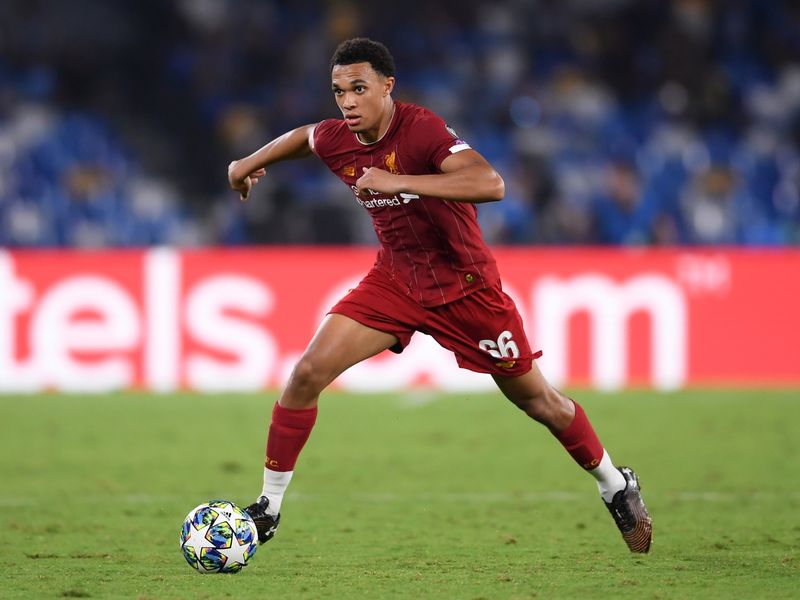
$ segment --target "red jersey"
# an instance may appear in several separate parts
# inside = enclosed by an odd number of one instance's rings
[[[317,124],[313,134],[313,150],[339,178],[353,190],[357,202],[369,211],[380,245],[374,268],[382,271],[408,295],[424,307],[442,305],[464,297],[474,291],[494,285],[500,280],[496,263],[484,241],[477,220],[477,210],[474,204],[411,194],[388,194],[368,191],[358,194],[355,184],[365,167],[378,167],[396,174],[419,175],[440,173],[440,165],[447,156],[469,148],[439,117],[427,109],[411,104],[395,102],[393,115],[388,129],[380,139],[370,144],[361,142],[341,119],[329,119]]]

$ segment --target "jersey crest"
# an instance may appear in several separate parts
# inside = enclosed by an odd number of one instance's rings
[[[393,174],[399,174],[396,163],[397,158],[395,149],[389,154],[384,156],[384,162],[388,171]]]

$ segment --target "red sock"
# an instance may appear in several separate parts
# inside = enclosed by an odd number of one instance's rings
[[[590,470],[598,466],[603,456],[604,450],[592,426],[580,405],[573,401],[575,408],[575,417],[571,424],[562,432],[554,434],[574,460],[584,469]]]
[[[282,407],[276,402],[274,406],[267,442],[265,465],[269,470],[284,472],[293,470],[299,454],[309,437],[317,416],[317,408],[295,410]]]

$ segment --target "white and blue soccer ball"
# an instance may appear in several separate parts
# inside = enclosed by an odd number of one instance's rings
[[[199,505],[190,511],[183,522],[180,539],[181,550],[188,564],[200,573],[235,573],[241,570],[255,553],[258,546],[256,525],[250,516],[242,509],[231,502],[223,500],[213,500]]]

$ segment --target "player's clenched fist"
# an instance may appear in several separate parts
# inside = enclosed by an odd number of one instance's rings
[[[364,192],[368,190],[390,194],[395,194],[401,192],[400,181],[400,177],[382,169],[373,167],[363,168],[363,175],[355,182],[359,192]]]
[[[242,161],[233,161],[229,164],[228,171],[228,177],[231,188],[239,192],[241,201],[246,201],[252,188],[252,186],[258,182],[259,178],[264,176],[266,172],[264,168],[260,168],[248,173],[241,168]]]

